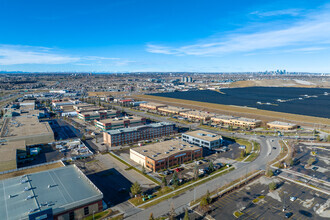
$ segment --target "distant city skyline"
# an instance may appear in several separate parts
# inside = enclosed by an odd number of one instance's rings
[[[65,1],[19,0],[1,0],[0,8],[0,71],[49,72],[254,72],[284,70],[292,72],[330,73],[329,59],[330,55],[330,1],[321,0],[315,1],[306,0],[294,1],[248,1],[212,0],[208,1],[196,0],[168,1],[106,0],[94,1],[80,0]]]

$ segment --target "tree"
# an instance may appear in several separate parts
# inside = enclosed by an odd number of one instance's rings
[[[210,197],[211,195],[208,189],[206,195],[207,196],[205,196],[208,203],[209,205],[212,201],[212,198]]]
[[[240,157],[243,158],[246,156],[246,152],[243,148],[240,153]]]
[[[330,142],[330,135],[328,135],[327,138],[327,142]]]
[[[171,208],[169,214],[169,220],[175,220],[175,214],[176,216],[174,205],[172,201],[171,206]]]
[[[167,186],[167,181],[165,176],[163,176],[162,179],[162,186],[165,187]]]
[[[310,166],[314,164],[316,160],[314,157],[310,157],[307,162],[308,166]]]
[[[176,171],[174,171],[172,178],[172,182],[175,187],[177,187],[179,184],[179,180],[178,175]]]
[[[270,165],[268,162],[266,169],[266,176],[271,177],[274,175],[274,174],[270,167]]]
[[[214,170],[214,165],[212,161],[210,161],[208,165],[209,171],[211,174]]]
[[[183,220],[190,220],[189,215],[187,207],[185,210],[185,214]]]
[[[142,173],[145,174],[146,174],[145,166],[143,164],[142,169]]]
[[[149,220],[154,220],[154,218],[153,213],[150,213]]]
[[[198,176],[199,172],[198,167],[196,163],[194,167],[194,173],[193,171],[194,175],[194,179],[197,180],[198,178]]]
[[[85,135],[83,135],[81,139],[83,141],[87,140],[86,139]]]
[[[133,196],[140,195],[142,191],[141,188],[140,184],[136,181],[131,187],[131,192]]]
[[[277,189],[277,184],[275,182],[271,182],[269,185],[269,190],[271,190],[272,191]]]

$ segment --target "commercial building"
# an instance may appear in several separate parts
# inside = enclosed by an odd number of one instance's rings
[[[35,100],[23,100],[23,101],[19,103],[21,109],[28,110],[35,110]]]
[[[30,174],[2,180],[0,180],[0,191],[2,196],[0,196],[0,214],[1,218],[9,220],[16,220],[18,219],[27,220],[48,219],[61,220],[82,219],[87,216],[92,215],[103,210],[102,200],[104,195],[98,189],[75,165],[71,165]]]
[[[150,169],[155,172],[159,170],[166,169],[170,167],[182,164],[186,162],[194,160],[203,157],[203,148],[191,145],[187,143],[180,140],[170,140],[168,141],[161,142],[154,144],[152,144],[140,147],[132,148],[130,150],[130,158],[137,163]]]
[[[268,128],[272,129],[289,130],[293,130],[299,127],[298,126],[298,125],[291,123],[284,122],[278,121],[274,121],[272,122],[268,122],[267,125]]]
[[[174,124],[166,122],[159,122],[161,123],[156,123],[134,127],[118,129],[119,130],[112,130],[103,133],[103,139],[104,143],[111,147],[116,146],[127,144],[135,143],[141,140],[147,140],[159,137],[170,135],[176,132],[174,128]]]
[[[180,115],[187,118],[201,120],[207,121],[211,119],[210,118],[214,116],[214,114],[207,112],[194,110],[190,110],[192,111],[180,112],[179,116]]]
[[[180,107],[172,106],[167,106],[165,107],[159,107],[158,110],[159,112],[167,114],[181,114],[179,113],[190,111],[190,109]]]
[[[246,127],[255,128],[260,126],[262,122],[261,120],[253,119],[248,118],[231,116],[225,115],[218,115],[211,118],[212,121],[219,124],[236,126],[241,127]]]
[[[100,120],[112,118],[117,117],[120,115],[120,111],[114,110],[107,110],[89,111],[84,112],[86,111],[79,110],[83,112],[78,112],[78,118],[85,121]]]
[[[59,100],[52,100],[52,103],[53,107],[59,107],[65,105],[72,105],[72,106],[77,104],[81,101],[75,100],[66,99],[63,99]]]
[[[0,172],[17,169],[18,160],[26,157],[26,147],[24,139],[19,141],[11,141],[13,142],[2,141],[0,144]]]
[[[126,117],[115,118],[100,120],[95,120],[94,122],[96,127],[104,131],[123,128],[133,127],[146,124],[146,119],[141,117],[133,116],[124,116]]]
[[[157,109],[161,107],[165,107],[168,105],[159,103],[152,102],[148,102],[146,103],[142,103],[140,104],[140,108],[142,108],[152,110],[159,110]]]
[[[49,122],[39,122],[38,117],[29,115],[27,116],[22,116],[9,118],[5,118],[3,125],[0,132],[0,140],[2,140],[10,142],[15,141],[24,140],[26,145],[29,146],[34,145],[47,144],[54,141],[54,135],[53,131],[48,123]]]
[[[191,144],[194,144],[201,147],[205,147],[211,149],[220,147],[222,144],[223,140],[221,135],[219,135],[205,131],[201,130],[197,130],[195,131],[187,132],[183,134],[182,135],[182,140]]]

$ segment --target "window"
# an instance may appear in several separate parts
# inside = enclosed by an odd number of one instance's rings
[[[84,215],[88,215],[89,213],[89,207],[88,206],[84,208]]]
[[[70,212],[69,214],[69,218],[70,220],[74,220],[75,215],[74,212]]]

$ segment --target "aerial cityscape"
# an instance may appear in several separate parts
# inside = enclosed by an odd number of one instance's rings
[[[98,219],[117,220],[225,220],[330,219],[330,0],[275,1],[181,0],[154,1],[116,0],[83,1],[0,0],[0,162],[0,220],[94,220]]]

